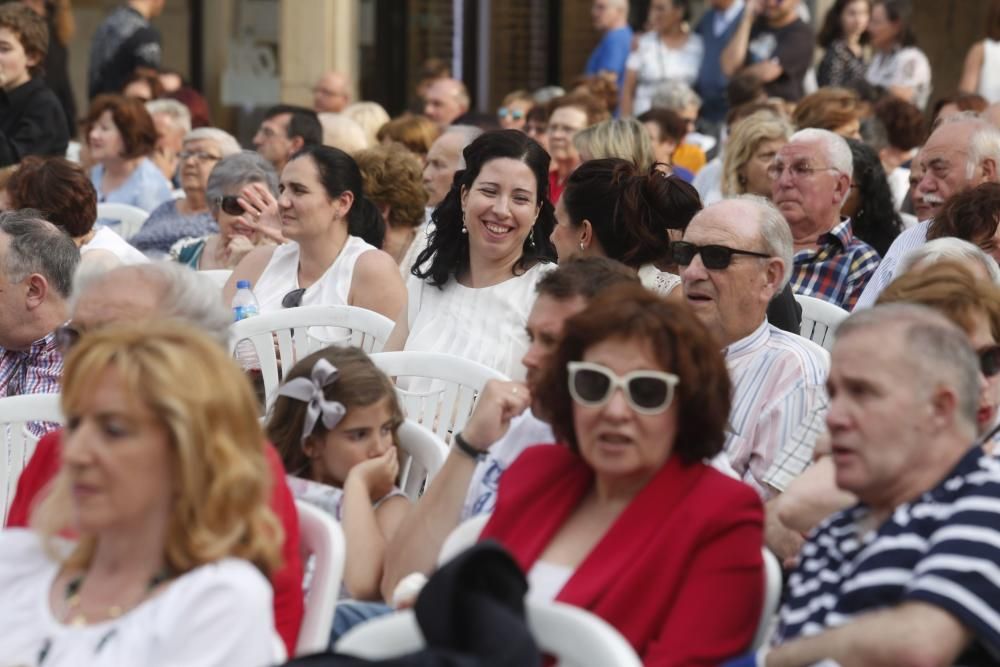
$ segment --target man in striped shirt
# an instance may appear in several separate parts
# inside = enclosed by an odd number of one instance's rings
[[[911,304],[890,304],[856,314],[840,324],[829,381],[830,407],[827,418],[838,487],[857,495],[860,504],[831,516],[815,530],[802,550],[798,567],[789,579],[773,649],[757,656],[757,663],[771,667],[812,665],[828,659],[832,664],[887,665],[995,665],[1000,659],[1000,568],[1000,462],[986,455],[975,442],[980,380],[979,363],[966,335],[937,312]]]
[[[923,175],[915,188],[936,216],[948,198],[987,182],[1000,182],[1000,130],[985,120],[963,113],[946,119],[932,134],[916,158]],[[906,254],[925,244],[931,220],[925,220],[898,235],[854,306],[855,311],[873,306],[879,295],[892,281],[899,263]]]
[[[723,348],[734,391],[724,451],[737,475],[768,501],[766,541],[782,560],[795,554],[803,538],[779,526],[773,506],[775,496],[810,463],[818,429],[814,428],[826,408],[825,383],[829,356],[821,347],[798,335],[787,333],[768,323],[766,313],[769,301],[787,285],[792,267],[792,238],[787,223],[769,201],[750,195],[715,203],[699,213],[685,230],[683,241],[673,244],[674,259],[680,267],[685,299]]]
[[[56,342],[55,330],[68,320],[68,301],[74,272],[79,261],[79,251],[69,236],[50,223],[40,218],[37,211],[25,210],[0,213],[0,342],[0,396],[58,392],[63,366],[62,354]],[[27,427],[39,437],[58,425],[31,421]]]
[[[787,144],[781,148],[767,172],[772,181],[772,199],[788,223],[792,233],[795,251],[791,285],[796,293],[821,299],[847,310],[851,309],[879,264],[880,257],[872,247],[854,235],[850,219],[841,219],[840,210],[852,187],[853,160],[850,148],[843,138],[827,130],[808,128],[795,133]]]

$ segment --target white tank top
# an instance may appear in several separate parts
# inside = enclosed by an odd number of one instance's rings
[[[979,79],[978,93],[992,103],[1000,102],[1000,42],[989,39],[984,39],[984,57]]]
[[[360,255],[375,248],[358,237],[348,236],[345,245],[333,263],[319,279],[305,290],[300,305],[347,305],[353,277],[353,270]],[[258,301],[261,313],[282,311],[282,299],[291,291],[298,288],[299,244],[292,242],[277,247],[256,284],[251,286]]]

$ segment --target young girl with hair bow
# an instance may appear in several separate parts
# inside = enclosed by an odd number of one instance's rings
[[[280,390],[268,421],[267,434],[282,455],[288,475],[288,483],[295,497],[331,513],[342,525],[347,546],[342,595],[358,600],[379,600],[385,548],[409,508],[408,499],[397,486],[399,471],[397,429],[404,419],[391,381],[360,348],[330,347],[305,357],[293,368]]]

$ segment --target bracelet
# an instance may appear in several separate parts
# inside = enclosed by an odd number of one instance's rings
[[[480,461],[484,459],[486,455],[483,451],[477,449],[470,445],[462,436],[460,432],[456,432],[453,436],[454,443],[460,451],[469,457],[477,461]]]

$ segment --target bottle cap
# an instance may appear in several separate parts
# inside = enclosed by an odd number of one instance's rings
[[[236,284],[236,289],[248,289],[252,286],[249,280],[239,280]]]

